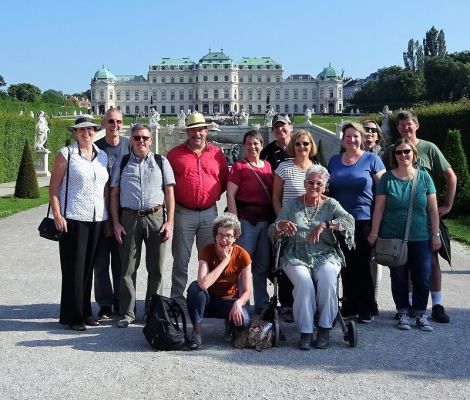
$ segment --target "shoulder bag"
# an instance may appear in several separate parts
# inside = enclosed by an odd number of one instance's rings
[[[407,245],[409,233],[414,202],[415,198],[416,188],[419,170],[416,170],[415,174],[414,174],[407,219],[404,239],[385,239],[378,236],[371,258],[379,264],[391,267],[401,266],[406,264],[408,250]]]
[[[51,207],[49,202],[46,218],[45,216],[39,225],[38,229],[40,237],[42,237],[49,240],[58,241],[62,240],[65,236],[66,233],[64,231],[60,231],[56,229],[54,218],[49,217]],[[70,148],[68,148],[69,152],[67,161],[66,184],[65,194],[64,211],[64,218],[66,218],[66,214],[68,194],[69,165],[70,161]]]

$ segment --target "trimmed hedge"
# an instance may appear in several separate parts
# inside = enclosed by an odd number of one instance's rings
[[[26,199],[39,198],[39,188],[32,154],[32,150],[26,138],[24,146],[22,157],[16,181],[14,196],[18,198]]]
[[[24,142],[26,139],[30,143],[35,143],[35,130],[36,120],[29,117],[19,117],[18,115],[3,113],[0,112],[0,183],[16,181],[23,150]],[[51,152],[49,159],[49,169],[51,168],[57,151],[65,145],[66,139],[72,137],[67,128],[72,125],[72,121],[64,119],[49,119],[48,121],[50,130],[46,146]]]

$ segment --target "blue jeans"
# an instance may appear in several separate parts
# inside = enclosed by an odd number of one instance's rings
[[[398,312],[407,312],[410,307],[408,293],[408,276],[410,275],[413,286],[412,307],[418,313],[425,313],[427,306],[430,284],[432,250],[430,241],[416,241],[414,242],[408,242],[408,260],[407,264],[397,267],[391,267],[390,270],[392,293],[393,298]]]
[[[202,323],[204,317],[211,318],[228,319],[233,304],[237,299],[223,299],[212,295],[206,290],[201,289],[197,281],[193,281],[188,288],[186,301],[189,316],[193,325]],[[242,308],[244,317],[243,327],[248,326],[250,322],[249,309],[245,304]]]
[[[252,260],[252,270],[255,313],[261,313],[269,303],[269,296],[267,290],[267,279],[270,266],[270,243],[268,235],[268,229],[269,225],[268,221],[263,221],[253,225],[244,219],[240,220],[241,226],[241,235],[237,242],[242,247],[249,253]]]

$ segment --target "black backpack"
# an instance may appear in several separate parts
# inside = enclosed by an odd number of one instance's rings
[[[146,324],[143,330],[144,336],[151,346],[157,350],[178,350],[183,349],[188,340],[186,324],[186,319],[183,307],[179,300],[170,298],[155,294],[150,298],[150,308],[147,314]],[[181,319],[182,325],[182,330],[179,325],[179,319]]]

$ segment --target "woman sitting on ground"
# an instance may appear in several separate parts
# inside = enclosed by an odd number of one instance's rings
[[[294,318],[300,331],[299,349],[310,350],[313,333],[315,315],[318,311],[318,335],[316,344],[317,348],[327,348],[329,344],[329,330],[332,326],[338,311],[337,288],[337,277],[344,261],[344,257],[337,243],[333,230],[343,235],[349,248],[354,247],[354,218],[344,210],[337,201],[324,195],[328,183],[329,175],[327,169],[319,165],[313,165],[307,169],[304,184],[306,193],[289,201],[281,210],[275,224],[271,225],[270,230],[271,237],[282,234],[289,237],[281,262],[283,268],[294,286],[293,294],[294,298],[293,310]]]
[[[190,349],[199,349],[202,344],[202,322],[204,317],[211,318],[223,318],[230,327],[230,331],[242,329],[249,325],[250,321],[248,303],[252,290],[251,261],[249,254],[241,247],[235,244],[241,233],[240,223],[234,214],[226,213],[214,220],[213,231],[214,242],[202,248],[199,254],[199,265],[197,281],[192,282],[187,291],[187,303],[188,313],[193,325],[193,332],[190,343]]]

